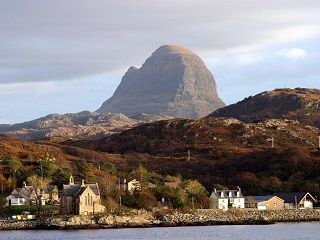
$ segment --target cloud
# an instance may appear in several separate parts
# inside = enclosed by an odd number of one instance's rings
[[[115,71],[122,72],[129,66],[140,64],[159,46],[164,44],[173,43],[184,45],[205,57],[225,52],[232,53],[236,52],[246,54],[251,51],[255,51],[283,44],[319,38],[319,31],[320,17],[317,10],[320,6],[320,1],[300,1],[296,0],[266,1],[258,1],[186,0],[144,0],[134,1],[120,0],[116,1],[110,0],[57,0],[53,1],[45,0],[32,0],[28,1],[10,0],[0,0],[0,29],[1,33],[0,48],[0,83],[25,82],[36,82],[66,80],[71,80]]]
[[[299,48],[290,48],[292,49],[287,49],[281,50],[276,53],[278,55],[283,56],[288,59],[296,60],[305,58],[307,56],[307,52],[303,49]]]

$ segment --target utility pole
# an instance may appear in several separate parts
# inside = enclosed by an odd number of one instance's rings
[[[272,148],[274,148],[274,138],[273,136],[271,140],[272,144]]]
[[[194,202],[194,197],[192,195],[192,205],[193,211],[195,209]]]
[[[188,150],[188,156],[187,161],[190,162],[191,161],[191,157],[190,150]]]

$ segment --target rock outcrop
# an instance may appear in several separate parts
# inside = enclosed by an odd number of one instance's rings
[[[223,225],[261,224],[271,224],[277,222],[292,222],[315,221],[320,221],[320,211],[316,210],[279,210],[275,211],[241,210],[226,211],[205,209],[207,210],[198,210],[188,213],[182,213],[177,211],[169,214],[164,214],[160,212],[153,213],[144,211],[140,211],[136,214],[122,215],[120,216],[108,215],[100,217],[84,216],[57,217],[38,220],[22,221],[10,221],[4,220],[0,221],[0,230],[54,229],[82,229],[105,228],[147,227],[178,226]]]
[[[116,113],[122,113],[128,116],[136,115],[141,113],[161,115],[167,115],[176,117],[193,118],[203,117],[217,109],[225,106],[222,100],[218,97],[215,80],[199,56],[189,50],[179,46],[169,45],[165,45],[157,49],[146,61],[141,68],[131,67],[129,69],[123,77],[120,84],[111,98],[106,101],[97,111],[101,113],[111,112]]]

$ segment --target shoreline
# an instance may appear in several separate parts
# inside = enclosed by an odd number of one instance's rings
[[[0,221],[0,230],[64,230],[97,229],[141,228],[168,227],[195,226],[242,225],[266,225],[278,223],[316,222],[320,222],[320,210],[286,210],[268,211],[246,210],[234,210],[225,212],[217,210],[195,210],[194,212],[188,213],[175,212],[173,213],[157,213],[145,211],[132,212],[128,214],[120,215],[112,215],[112,214],[101,216],[63,216],[34,220],[26,220],[22,221],[4,220]]]

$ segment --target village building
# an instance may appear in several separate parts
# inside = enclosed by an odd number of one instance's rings
[[[243,196],[240,188],[236,189],[238,190],[223,190],[217,191],[215,188],[211,195],[209,201],[210,208],[215,209],[227,210],[230,208],[245,208],[245,200],[244,196]]]
[[[105,212],[106,208],[101,203],[101,198],[99,188],[97,183],[93,184],[85,184],[83,179],[81,184],[75,184],[73,176],[70,176],[68,185],[63,185],[62,193],[61,198],[61,208],[60,210],[62,214],[88,215],[93,215],[97,213],[101,213]]]
[[[127,183],[127,189],[129,193],[132,193],[136,191],[141,191],[142,189],[142,187],[140,181],[139,181],[135,179],[132,180]]]
[[[49,185],[42,188],[36,188],[32,186],[28,186],[25,181],[23,184],[21,188],[15,188],[7,198],[8,204],[10,206],[31,205],[32,205],[36,204],[39,200],[41,205],[52,204],[59,204],[60,201],[59,196],[58,188],[57,187],[53,185]]]
[[[276,196],[270,195],[266,195],[268,196],[249,196],[245,198],[245,204],[246,208],[255,208],[259,210],[279,210],[284,209],[284,200]]]
[[[295,209],[293,208],[302,209],[309,209],[313,208],[314,204],[318,202],[317,201],[310,193],[306,192],[294,192],[290,193],[277,193],[273,195],[280,197],[284,200],[284,207],[287,209]]]
[[[173,188],[181,188],[182,182],[180,181],[175,181],[171,182],[164,182],[164,186],[170,187]]]

